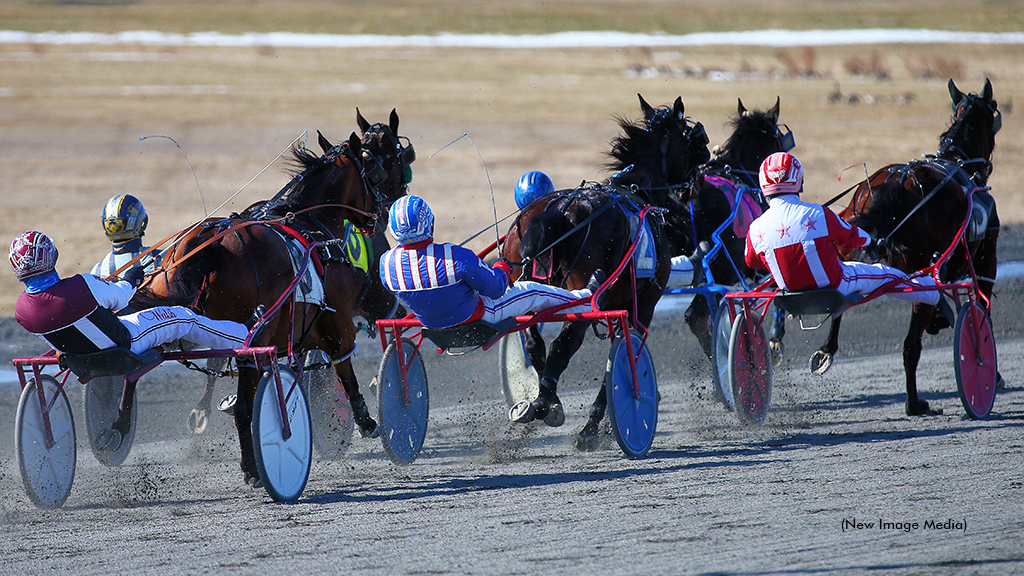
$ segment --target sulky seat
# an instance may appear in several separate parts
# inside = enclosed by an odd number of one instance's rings
[[[448,328],[440,329],[422,328],[422,334],[440,348],[446,350],[456,348],[466,348],[482,346],[493,340],[501,334],[513,328],[516,324],[515,318],[508,318],[496,324],[488,323],[480,320]]]
[[[861,293],[855,292],[846,296],[832,287],[807,291],[781,292],[775,296],[774,301],[775,305],[791,315],[797,317],[805,315],[838,315],[862,299]]]
[[[92,378],[108,376],[124,376],[132,373],[141,368],[160,363],[163,358],[161,352],[155,348],[140,354],[135,354],[126,348],[115,347],[93,353],[85,354],[61,354],[59,358],[59,365],[61,369],[68,369],[80,378]]]

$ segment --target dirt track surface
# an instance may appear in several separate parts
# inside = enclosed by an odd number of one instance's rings
[[[305,493],[296,505],[274,505],[264,491],[242,485],[232,422],[218,412],[205,436],[185,432],[185,415],[201,394],[201,377],[175,368],[142,380],[136,445],[124,466],[104,469],[83,442],[81,386],[70,386],[79,435],[78,471],[70,498],[61,510],[39,511],[27,500],[9,439],[0,448],[0,518],[8,542],[0,556],[0,574],[194,574],[198,573],[495,574],[784,574],[788,573],[1009,574],[1024,571],[1024,552],[1020,550],[1024,408],[1024,328],[1015,313],[1024,301],[1024,283],[1011,280],[999,284],[994,313],[1000,368],[1009,386],[998,394],[990,420],[967,420],[957,395],[949,331],[928,339],[919,372],[923,397],[945,412],[935,417],[906,418],[899,347],[907,319],[906,305],[877,301],[847,314],[837,365],[822,378],[806,373],[806,358],[825,333],[801,333],[790,324],[786,364],[776,372],[772,408],[763,427],[745,428],[711,399],[710,373],[675,310],[660,313],[653,327],[653,350],[662,396],[655,445],[646,459],[626,460],[609,434],[600,451],[582,454],[573,450],[570,438],[582,424],[604,366],[608,344],[590,337],[562,382],[568,418],[562,429],[509,424],[496,375],[496,352],[479,352],[459,358],[427,356],[432,409],[425,450],[413,465],[398,468],[387,459],[378,441],[357,440],[343,461],[315,461]],[[380,358],[379,343],[362,338],[356,373],[367,383]],[[0,393],[0,421],[14,423],[18,386],[5,385]],[[23,340],[11,329],[4,354],[24,353]],[[875,524],[861,529],[842,528],[846,520]],[[956,528],[924,528],[928,521]],[[217,398],[232,386],[221,382]]]

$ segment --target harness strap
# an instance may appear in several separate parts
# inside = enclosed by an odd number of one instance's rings
[[[538,255],[543,254],[573,234],[582,227],[588,225],[600,215],[610,208],[620,203],[625,197],[621,195],[614,195],[611,200],[589,216],[560,237],[538,252]]]
[[[956,162],[956,169],[948,172],[942,181],[917,204],[907,215],[882,241],[888,241],[896,231],[928,201],[954,177],[961,169],[964,162],[962,160]]]

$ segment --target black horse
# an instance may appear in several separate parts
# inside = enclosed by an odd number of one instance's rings
[[[991,157],[995,146],[995,135],[1001,127],[1001,118],[990,81],[986,81],[980,94],[963,94],[950,79],[948,86],[952,100],[953,116],[951,125],[940,137],[940,147],[935,155],[907,163],[886,166],[859,184],[849,206],[839,215],[881,241],[881,248],[876,256],[882,261],[909,273],[929,267],[937,254],[947,251],[967,215],[968,197],[973,199],[972,219],[975,224],[968,231],[968,244],[985,305],[993,290],[997,266],[996,249],[1000,226],[994,200],[985,190],[992,167]],[[925,331],[934,334],[949,324],[931,305],[914,303],[909,329],[903,345],[903,356],[906,379],[906,414],[911,415],[935,414],[926,401],[918,398],[916,375]],[[833,321],[826,341],[812,357],[812,370],[822,374],[831,364],[831,358],[838,348],[838,332],[842,321],[840,316]],[[964,248],[960,244],[939,276],[944,282],[966,277],[970,272]],[[969,196],[968,190],[982,188]]]
[[[668,208],[670,195],[680,189],[694,190],[698,167],[708,160],[707,138],[702,125],[686,118],[681,98],[677,98],[672,107],[653,108],[640,97],[644,118],[638,122],[618,118],[623,134],[613,139],[611,155],[623,168],[605,183],[586,183],[573,190],[560,190],[536,200],[522,211],[510,228],[500,254],[520,269],[522,278],[575,289],[583,288],[596,270],[609,272],[618,268],[636,233],[634,229],[637,210],[646,205]],[[541,379],[539,397],[532,402],[531,416],[556,427],[564,421],[564,412],[556,393],[558,380],[583,340],[588,324],[581,322],[566,322],[547,353],[537,326],[528,330],[526,350]],[[626,278],[620,278],[609,287],[602,309],[628,310],[632,324],[648,327],[669,275],[670,247],[657,215],[650,224],[656,253],[652,273],[633,284]],[[589,420],[577,438],[578,449],[595,448],[598,426],[606,411],[606,390],[602,386],[589,414]]]
[[[744,261],[745,232],[751,221],[767,207],[758,185],[758,170],[763,160],[773,153],[792,148],[784,143],[788,136],[783,134],[778,125],[780,103],[779,98],[769,110],[748,110],[739,99],[737,113],[729,120],[733,132],[723,145],[716,149],[714,157],[702,168],[703,183],[693,200],[677,195],[671,195],[666,231],[673,255],[691,254],[700,242],[713,243],[712,233],[731,217],[737,189],[744,188],[751,190],[740,201],[745,203],[737,214],[737,221],[722,234],[723,248],[729,254],[717,257],[710,264],[710,271],[716,284],[729,286],[740,284],[741,277],[746,281],[754,280],[756,272],[747,267]],[[692,333],[696,336],[708,358],[712,358],[712,323],[709,304],[703,294],[696,294],[684,316]]]

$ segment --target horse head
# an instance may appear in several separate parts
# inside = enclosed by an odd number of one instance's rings
[[[940,136],[940,148],[937,155],[941,158],[961,160],[968,172],[974,172],[977,183],[985,184],[992,168],[991,156],[995,146],[995,136],[1001,127],[1001,114],[998,108],[998,103],[994,100],[991,82],[987,78],[980,94],[974,93],[965,94],[956,87],[954,81],[950,79],[948,85],[952,101],[953,117],[950,128]]]
[[[715,158],[709,163],[712,168],[729,168],[731,173],[739,175],[750,186],[757,188],[757,172],[763,160],[774,152],[787,151],[793,147],[791,134],[788,129],[784,134],[778,124],[780,109],[780,100],[778,96],[774,106],[766,110],[748,110],[739,98],[736,115],[730,119],[729,124],[733,130],[727,141],[715,150]]]
[[[357,107],[357,123],[362,134],[362,152],[364,163],[375,177],[371,180],[376,194],[382,199],[381,217],[394,201],[407,193],[408,185],[412,179],[411,163],[416,159],[415,150],[408,138],[398,134],[399,117],[395,109],[391,111],[388,124],[378,123],[370,124],[361,114]],[[383,219],[379,219],[380,226],[376,232],[383,232]]]
[[[700,186],[698,168],[710,158],[707,135],[702,124],[685,116],[682,98],[678,96],[671,107],[652,107],[638,93],[643,119],[637,122],[621,117],[616,120],[624,133],[613,140],[608,167],[619,172],[610,178],[610,182],[627,186],[634,185],[648,195],[651,204],[664,207],[668,205],[669,192],[677,191],[688,198]]]

